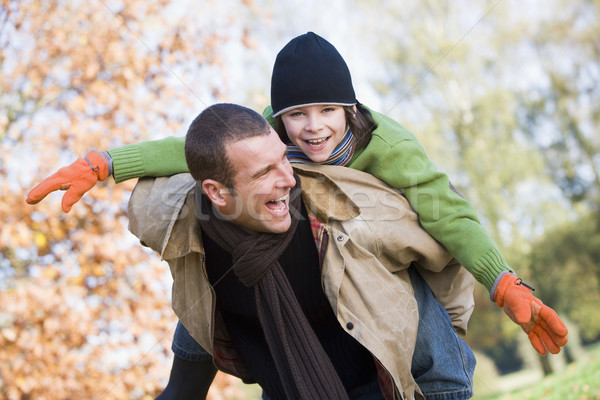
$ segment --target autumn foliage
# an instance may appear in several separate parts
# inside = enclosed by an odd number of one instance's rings
[[[127,230],[126,203],[135,181],[115,186],[111,179],[97,186],[66,215],[60,209],[60,194],[53,194],[36,206],[29,206],[24,201],[27,190],[61,166],[71,162],[93,148],[104,149],[141,140],[182,133],[182,127],[206,103],[217,101],[222,91],[218,84],[196,79],[195,75],[204,68],[219,67],[219,45],[230,39],[221,33],[225,27],[210,21],[210,13],[198,15],[177,9],[169,0],[73,1],[1,0],[0,7],[0,218],[0,399],[152,399],[163,389],[169,374],[172,353],[169,347],[177,320],[170,306],[171,279],[167,266],[155,254],[143,248]],[[219,375],[209,394],[213,399],[234,396],[234,379]],[[205,11],[215,2],[202,2]]]

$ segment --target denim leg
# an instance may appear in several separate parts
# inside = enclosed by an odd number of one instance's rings
[[[409,273],[418,305],[419,315],[419,320],[415,352],[413,356],[411,372],[417,383],[425,395],[427,400],[457,400],[468,399],[473,396],[473,377],[476,360],[470,348],[457,334],[451,324],[450,316],[437,300],[425,282],[414,268],[410,268]]]
[[[197,343],[191,336],[187,330],[179,320],[178,322],[173,339],[172,346],[172,350],[176,356],[189,361],[203,361],[212,359],[212,356]]]

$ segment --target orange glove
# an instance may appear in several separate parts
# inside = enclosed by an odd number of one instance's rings
[[[526,332],[534,349],[543,356],[548,352],[555,354],[560,353],[560,348],[567,343],[567,329],[554,310],[542,303],[542,301],[532,295],[530,287],[524,284],[513,273],[505,273],[500,279],[494,293],[494,299],[498,305],[504,309],[505,313]]]
[[[80,200],[85,193],[93,187],[99,181],[103,181],[112,173],[111,168],[111,159],[108,153],[95,150],[92,150],[83,157],[78,159],[70,165],[59,169],[56,173],[45,179],[28,193],[26,200],[27,204],[37,204],[50,193],[57,190],[67,190],[62,199],[62,210],[67,213],[71,210],[73,204]]]

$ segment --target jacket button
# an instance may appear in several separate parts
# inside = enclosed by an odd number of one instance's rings
[[[354,327],[353,323],[352,322],[348,322],[346,325],[346,326],[348,330],[352,330]]]
[[[339,235],[338,237],[337,235],[337,240],[341,242],[342,241],[344,240],[344,236],[343,235]]]

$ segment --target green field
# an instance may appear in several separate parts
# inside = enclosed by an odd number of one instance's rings
[[[600,347],[596,346],[594,349],[590,349],[584,358],[576,363],[570,364],[560,371],[524,386],[519,385],[520,389],[505,392],[497,389],[493,394],[488,394],[484,396],[475,396],[473,400],[585,400],[600,399]],[[502,379],[510,379],[514,384],[520,377],[524,380],[531,379],[531,374],[525,371],[506,377],[500,377],[500,382],[496,385],[503,388]]]

